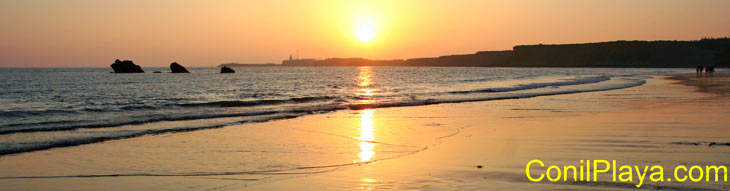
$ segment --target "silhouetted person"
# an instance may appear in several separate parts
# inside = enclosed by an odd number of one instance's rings
[[[710,64],[704,66],[704,77],[712,77],[712,75],[714,71],[714,65]],[[698,76],[700,76],[700,73],[698,73]],[[702,72],[702,70],[699,71]]]

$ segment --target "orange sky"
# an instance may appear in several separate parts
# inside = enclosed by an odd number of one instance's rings
[[[116,58],[132,60],[144,67],[167,67],[173,60],[185,66],[213,66],[227,62],[252,63],[279,62],[298,50],[301,58],[358,57],[377,59],[407,58],[472,53],[483,50],[506,50],[520,44],[574,43],[619,40],[695,40],[704,37],[730,36],[730,0],[578,0],[456,0],[450,1],[420,0],[358,1],[349,0],[337,1],[313,0],[291,1],[276,0],[262,1],[203,0],[197,1],[175,0],[44,0],[22,1],[0,1],[0,67],[108,67]],[[375,24],[376,37],[369,43],[360,42],[356,34],[357,20],[369,17]]]

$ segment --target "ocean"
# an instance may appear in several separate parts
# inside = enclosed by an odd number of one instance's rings
[[[223,127],[245,123],[255,123],[339,110],[356,110],[370,108],[397,107],[459,102],[525,98],[538,96],[618,89],[642,85],[650,75],[692,72],[692,69],[540,68],[404,67],[254,67],[236,68],[236,74],[218,74],[219,68],[189,68],[190,74],[150,73],[156,70],[164,71],[168,68],[144,68],[149,73],[137,74],[113,74],[110,68],[0,68],[0,151],[0,155],[4,155],[64,147],[98,143],[104,141],[167,133],[172,133]]]

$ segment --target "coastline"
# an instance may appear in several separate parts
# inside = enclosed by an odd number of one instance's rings
[[[705,66],[727,67],[728,54],[724,52],[730,44],[730,38],[717,38],[715,39],[704,39],[693,41],[627,41],[623,40],[604,42],[599,42],[572,44],[554,44],[516,45],[511,50],[481,51],[470,54],[444,55],[436,57],[428,57],[385,60],[374,60],[362,58],[336,58],[314,59],[310,58],[302,59],[292,57],[281,62],[281,66],[447,66],[510,67],[597,67],[639,68],[644,67],[654,68],[671,67],[694,67],[696,63]]]
[[[8,170],[1,173],[0,186],[11,189],[65,189],[59,185],[73,183],[76,190],[93,190],[101,188],[113,190],[155,190],[161,188],[172,190],[250,190],[379,189],[447,189],[470,190],[493,189],[633,189],[632,185],[611,182],[562,184],[528,182],[524,174],[524,166],[530,159],[538,158],[551,163],[574,163],[578,159],[613,159],[632,164],[662,163],[668,166],[683,163],[727,164],[730,147],[707,147],[708,142],[727,142],[728,135],[725,108],[730,105],[725,88],[716,88],[728,79],[727,74],[717,73],[709,82],[682,75],[671,77],[658,76],[643,85],[624,89],[515,99],[359,110],[345,110],[290,119],[183,133],[139,137],[96,144],[39,151],[0,158],[0,166]],[[265,156],[278,156],[287,165],[266,170],[244,168],[249,158],[264,155],[257,151],[229,152],[243,150],[254,144],[283,144],[283,149],[303,144],[313,144],[343,152],[305,155],[303,159],[285,159],[291,155],[284,153]],[[722,184],[684,183],[645,184],[647,189],[728,189]],[[206,152],[212,148],[221,149],[216,155]],[[155,153],[162,152],[168,157],[162,158]],[[250,161],[269,160],[265,158],[254,158]],[[368,124],[371,132],[362,131]],[[219,170],[229,164],[227,171]],[[232,146],[241,143],[249,145]]]

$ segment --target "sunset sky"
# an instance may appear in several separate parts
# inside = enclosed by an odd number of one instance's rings
[[[313,0],[291,1],[276,0],[260,1],[204,0],[198,1],[164,0],[5,0],[0,2],[0,67],[108,67],[116,58],[129,59],[145,67],[167,67],[173,60],[185,66],[214,66],[225,62],[256,63],[279,62],[298,51],[301,58],[360,57],[375,59],[392,59],[472,53],[485,50],[509,50],[515,45],[530,44],[575,43],[620,40],[695,40],[704,37],[717,37],[730,36],[730,1],[718,0],[479,0],[432,1],[426,0],[353,1],[319,1]]]

